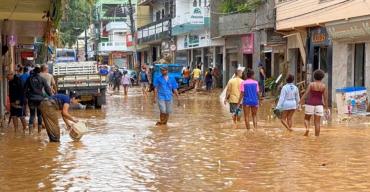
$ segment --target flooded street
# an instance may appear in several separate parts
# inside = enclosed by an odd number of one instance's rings
[[[101,110],[76,111],[72,113],[80,119],[87,121],[90,131],[80,142],[73,142],[65,132],[60,143],[49,143],[44,129],[42,135],[15,133],[13,129],[2,128],[0,136],[0,191],[170,191],[262,191],[370,191],[370,164],[370,126],[363,120],[357,124],[353,122],[340,124],[334,122],[332,126],[323,126],[320,138],[314,137],[312,127],[309,137],[303,137],[304,132],[301,113],[295,117],[299,119],[292,134],[284,130],[277,120],[270,120],[270,107],[264,104],[259,114],[259,129],[254,132],[248,131],[240,124],[240,129],[233,128],[230,115],[219,101],[217,92],[210,96],[205,93],[181,95],[181,107],[174,106],[174,113],[170,118],[169,125],[164,127],[155,127],[159,112],[157,106],[142,98],[138,90],[129,90],[134,92],[127,97],[119,95],[108,96],[108,104]]]

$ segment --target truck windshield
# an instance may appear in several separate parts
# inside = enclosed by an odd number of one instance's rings
[[[59,50],[61,51],[57,51],[57,57],[75,57],[75,51],[73,50]]]

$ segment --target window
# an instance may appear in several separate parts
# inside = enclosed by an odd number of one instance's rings
[[[193,0],[193,7],[197,7],[197,1],[195,0]]]
[[[165,16],[165,9],[162,9],[162,18],[161,16],[162,20]]]
[[[364,86],[365,84],[365,44],[363,43],[359,43],[361,44],[355,44],[355,48],[354,67],[354,86]]]
[[[199,7],[201,7],[202,2],[203,1],[199,0]]]
[[[156,14],[156,21],[159,21],[160,19],[161,12],[159,11],[157,11]]]

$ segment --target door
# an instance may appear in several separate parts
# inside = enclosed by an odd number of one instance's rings
[[[324,84],[328,87],[329,87],[328,80],[329,75],[328,66],[328,48],[326,47],[315,47],[314,50],[313,70],[312,73],[316,70],[320,69],[321,70],[325,72],[325,76],[323,80],[322,80]]]
[[[354,86],[364,86],[365,84],[365,44],[363,43],[359,43],[361,44],[355,44],[355,49],[354,68]]]
[[[243,66],[247,68],[248,69],[253,69],[253,55],[251,54],[243,54]]]

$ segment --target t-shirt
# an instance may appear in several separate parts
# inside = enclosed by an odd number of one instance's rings
[[[55,84],[55,82],[53,77],[54,76],[48,73],[40,73],[40,76],[45,79],[47,83],[49,86],[50,87],[52,87],[53,84]]]
[[[186,68],[183,72],[184,79],[185,78],[189,78],[190,76],[190,71],[187,69]]]
[[[66,104],[70,104],[70,100],[71,100],[69,96],[68,95],[60,94],[56,94],[54,95],[50,97],[48,97],[56,101],[58,105],[60,110],[62,110],[65,103]]]
[[[195,79],[200,78],[201,74],[201,70],[197,68],[193,70],[193,78],[197,78]]]
[[[122,79],[121,80],[121,84],[124,85],[130,85],[131,84],[131,80],[129,76],[127,75],[123,75]]]
[[[240,86],[240,91],[244,93],[243,101],[243,105],[254,106],[258,106],[259,103],[258,98],[259,87],[257,81],[252,79],[248,79],[244,81],[243,81],[241,85]]]
[[[239,102],[240,94],[240,85],[242,84],[243,80],[241,78],[237,77],[230,80],[229,81],[227,85],[227,90],[229,94],[228,102],[231,103],[237,103]]]
[[[177,89],[178,87],[178,85],[176,81],[173,77],[168,77],[167,81],[163,76],[161,76],[159,77],[154,79],[153,86],[157,89],[158,97],[159,100],[170,101],[172,100],[173,94],[173,90]]]

